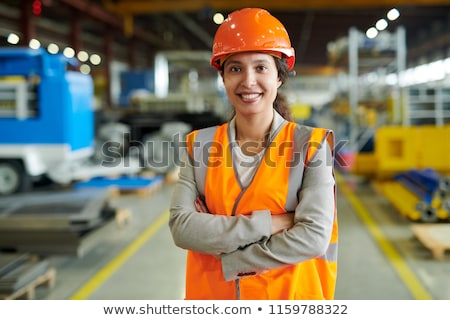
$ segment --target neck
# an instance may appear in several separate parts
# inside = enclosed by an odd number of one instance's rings
[[[271,128],[272,120],[271,118],[264,121],[261,119],[249,119],[248,117],[242,118],[236,117],[236,141],[240,147],[242,152],[247,155],[252,156],[257,154],[263,150],[266,147]]]
[[[270,117],[242,117],[236,116],[236,139],[243,141],[265,141],[270,132],[271,127],[273,119],[273,112]]]

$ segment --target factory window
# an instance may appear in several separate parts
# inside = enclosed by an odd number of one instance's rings
[[[32,78],[28,79],[23,77],[17,77],[0,77],[0,117],[5,118],[15,118],[23,120],[25,119],[37,117],[38,113],[38,98],[37,89],[38,91],[39,78]]]

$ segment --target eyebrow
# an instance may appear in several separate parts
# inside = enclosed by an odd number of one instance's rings
[[[256,64],[259,63],[268,63],[270,62],[269,59],[263,58],[264,59],[259,59],[251,62]],[[224,63],[226,64],[231,63],[237,64],[241,64],[243,63],[239,60],[228,60]]]

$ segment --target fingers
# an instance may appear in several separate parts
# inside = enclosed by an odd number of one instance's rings
[[[208,213],[209,212],[204,202],[201,198],[200,196],[198,197],[197,197],[194,203],[195,207],[197,211],[202,212]]]

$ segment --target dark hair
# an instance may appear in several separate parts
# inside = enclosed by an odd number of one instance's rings
[[[277,91],[277,95],[274,101],[273,105],[276,111],[284,118],[289,121],[294,121],[288,101],[285,95],[284,95]],[[288,66],[287,62],[285,58],[274,58],[280,80],[282,81],[282,86],[286,82],[289,76]]]
[[[293,121],[293,119],[288,101],[285,95],[284,95],[277,91],[277,95],[274,101],[273,106],[276,111],[284,118],[289,121]],[[275,64],[278,72],[278,76],[280,79],[283,85],[287,80],[289,76],[288,66],[287,62],[285,58],[278,58],[274,57]],[[222,74],[224,71],[223,64],[221,67]],[[233,110],[232,117],[235,115]]]

